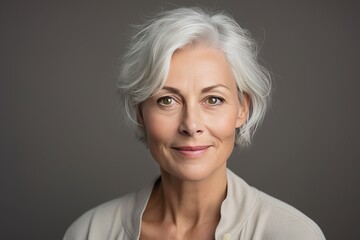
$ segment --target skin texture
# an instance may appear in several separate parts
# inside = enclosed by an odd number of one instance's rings
[[[139,118],[147,136],[148,148],[161,169],[161,181],[155,186],[143,216],[141,234],[141,239],[194,239],[209,239],[214,238],[215,229],[220,219],[220,206],[226,195],[226,162],[234,147],[235,129],[241,126],[246,120],[248,113],[248,98],[239,103],[237,86],[230,67],[223,53],[216,49],[200,45],[186,47],[175,52],[171,60],[169,74],[163,88],[148,99],[142,104]]]

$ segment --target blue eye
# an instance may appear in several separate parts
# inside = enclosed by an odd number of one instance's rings
[[[222,98],[213,96],[211,96],[206,99],[206,103],[210,105],[218,105],[223,103],[224,101]]]
[[[157,100],[157,103],[163,106],[168,106],[174,103],[174,99],[172,97],[166,96],[164,97],[162,97]]]

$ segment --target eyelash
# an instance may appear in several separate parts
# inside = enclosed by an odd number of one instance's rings
[[[175,100],[173,97],[169,96],[165,96],[160,98],[157,100],[157,103],[162,106],[172,106],[170,105],[174,104]],[[165,103],[163,101],[166,100],[171,100],[171,103],[167,104],[163,104]]]
[[[207,104],[211,106],[217,106],[225,102],[224,98],[216,96],[207,96],[203,102],[205,104]],[[166,96],[159,98],[157,101],[158,104],[165,107],[168,107],[172,105],[176,102],[175,98],[170,96]],[[215,98],[216,102],[217,103],[210,103],[209,100],[214,100]],[[170,100],[172,102],[165,103],[163,102],[166,100]]]
[[[216,106],[221,104],[224,103],[225,100],[221,97],[215,96],[208,96],[205,100],[204,102],[207,103],[212,106]],[[219,103],[214,103],[216,104],[209,103],[210,98],[211,99],[217,99],[215,100],[221,102]]]

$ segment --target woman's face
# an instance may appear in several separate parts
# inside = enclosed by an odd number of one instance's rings
[[[171,175],[182,180],[201,180],[205,179],[221,169],[226,169],[226,162],[234,147],[235,133],[235,128],[239,127],[245,122],[248,112],[248,102],[245,97],[241,105],[238,98],[237,86],[229,66],[223,53],[217,49],[199,46],[185,48],[175,52],[171,60],[169,74],[164,86],[159,92],[152,96],[143,103],[141,113],[139,117],[147,137],[148,148],[163,172]]]

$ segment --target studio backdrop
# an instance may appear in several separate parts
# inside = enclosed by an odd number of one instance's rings
[[[358,225],[360,221],[359,126],[360,121],[359,76],[360,9],[358,1],[284,1],[248,0],[170,1],[100,1],[1,1],[0,6],[0,168],[1,206],[0,239],[61,239],[68,226],[85,211],[99,204],[140,188],[159,175],[159,171],[145,145],[137,141],[133,130],[124,123],[116,88],[121,56],[125,51],[132,32],[130,25],[141,23],[155,12],[177,6],[197,6],[229,12],[241,26],[249,30],[259,46],[259,60],[271,72],[273,84],[272,102],[262,125],[257,131],[250,147],[246,149],[235,149],[227,166],[251,185],[296,207],[315,221],[322,229],[327,239],[359,239]]]

